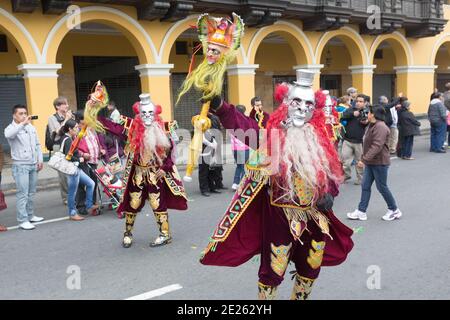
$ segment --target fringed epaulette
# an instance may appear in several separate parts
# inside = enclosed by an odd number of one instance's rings
[[[127,132],[130,129],[133,123],[133,118],[128,117],[123,115],[121,115],[120,118],[120,123],[124,128]]]
[[[284,207],[283,210],[287,219],[288,219],[292,236],[303,244],[300,239],[301,236],[306,229],[307,231],[307,224],[309,220],[313,220],[316,224],[321,230],[321,232],[327,235],[332,239],[333,239],[330,234],[329,223],[329,219],[322,213],[313,207],[305,208],[294,208]]]

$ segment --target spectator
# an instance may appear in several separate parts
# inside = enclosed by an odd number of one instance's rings
[[[55,114],[51,115],[48,120],[48,125],[49,131],[54,143],[53,146],[53,151],[59,151],[61,147],[61,139],[63,135],[60,131],[61,127],[65,124],[67,120],[74,118],[73,114],[69,108],[68,102],[66,98],[60,96],[54,100],[53,105],[56,111]],[[66,177],[63,173],[58,171],[58,174],[60,186],[60,191],[63,203],[67,206],[67,181]]]
[[[445,109],[443,95],[441,92],[437,92],[432,95],[432,99],[429,106],[428,113],[428,118],[430,122],[431,127],[430,144],[430,152],[441,153],[445,153],[444,144],[446,136],[447,122],[446,107]]]
[[[104,145],[100,143],[100,140],[95,130],[91,128],[87,128],[86,133],[78,145],[78,155],[84,158],[84,162],[80,163],[79,168],[94,181],[95,185],[94,190],[93,201],[96,205],[97,197],[98,182],[94,170],[97,169],[100,157],[106,153]],[[87,208],[85,207],[86,197],[85,185],[79,185],[76,198],[78,212],[83,215],[87,215]],[[84,126],[84,117],[82,112],[79,112],[76,117],[79,121],[80,126]],[[97,210],[92,213],[97,214]]]
[[[212,193],[220,193],[219,189],[223,188],[222,166],[222,162],[220,150],[221,146],[221,142],[217,134],[220,127],[220,123],[217,117],[209,113],[208,116],[211,120],[211,128],[204,133],[203,140],[203,149],[202,158],[199,164],[199,186],[202,195],[208,197]]]
[[[444,104],[447,110],[447,130],[448,134],[447,143],[448,148],[450,148],[450,82],[446,84],[447,91],[444,94]]]
[[[86,198],[85,203],[88,214],[94,215],[99,206],[93,205],[93,200],[95,183],[92,179],[79,168],[78,167],[76,175],[66,175],[68,182],[68,213],[71,220],[78,221],[84,220],[84,218],[78,214],[76,207],[76,192],[80,183],[86,186]],[[63,146],[63,153],[67,155],[69,152],[73,141],[76,137],[79,131],[79,127],[75,120],[69,119],[61,129],[64,134],[62,142]],[[84,161],[84,158],[79,156],[79,151],[75,150],[73,155],[71,161],[78,165]]]
[[[356,102],[356,99],[358,95],[357,89],[353,87],[351,87],[347,89],[347,95],[349,98],[349,102],[350,106],[354,107]]]
[[[17,212],[17,219],[19,223],[19,227],[25,230],[31,230],[36,227],[30,222],[39,222],[45,219],[34,214],[33,198],[36,192],[37,178],[38,173],[43,167],[43,157],[40,144],[35,127],[31,123],[31,116],[28,115],[27,107],[23,105],[15,105],[12,110],[13,114],[13,122],[5,128],[4,133],[11,149],[11,156],[13,161],[12,172],[16,185],[17,193],[16,191],[17,200],[16,204]]]
[[[401,108],[402,97],[402,93],[400,93],[398,98],[394,99],[394,100],[391,104],[386,96],[380,96],[379,101],[380,105],[385,108],[386,113],[385,120],[386,125],[390,128],[389,142],[388,143],[390,154],[395,154],[397,150],[398,138],[399,138],[398,123],[398,116],[397,109]]]
[[[343,137],[344,139],[341,154],[345,176],[345,181],[351,179],[351,167],[353,161],[358,162],[361,160],[362,152],[362,145],[365,128],[367,125],[368,121],[365,109],[366,109],[366,95],[360,94],[356,97],[355,106],[350,108],[343,112],[342,119],[347,121],[345,132]],[[356,171],[357,179],[355,183],[357,185],[361,184],[363,169],[359,167],[356,167]]]
[[[410,110],[410,101],[404,101],[402,105],[402,110],[399,114],[399,125],[400,135],[402,143],[401,150],[401,158],[407,160],[415,160],[411,157],[412,153],[414,138],[415,135],[420,135],[420,130],[419,128],[421,124]]]
[[[377,189],[381,194],[386,202],[388,207],[388,212],[382,218],[383,220],[390,221],[400,218],[402,214],[397,206],[394,198],[387,185],[387,179],[390,162],[390,158],[388,144],[388,140],[390,132],[384,121],[386,112],[383,106],[371,106],[368,118],[370,124],[364,137],[364,145],[362,160],[357,163],[357,167],[364,168],[364,175],[362,185],[362,190],[360,202],[357,209],[353,212],[347,214],[347,218],[355,220],[367,220],[366,212],[369,204],[371,193],[371,186],[375,180]]]
[[[270,117],[268,113],[263,110],[264,109],[263,104],[261,98],[257,97],[255,97],[251,99],[251,101],[252,109],[250,113],[249,117],[257,121],[259,128],[266,128],[267,123]]]
[[[1,186],[1,174],[4,162],[4,154],[2,145],[0,143],[0,210],[6,209],[6,205],[3,192],[2,193]],[[7,231],[7,227],[3,225],[0,224],[0,232]]]
[[[115,102],[111,100],[108,105],[107,108],[109,112],[109,117],[112,121],[116,123],[120,123],[121,121],[121,115],[119,111],[116,106]]]
[[[237,190],[239,184],[244,174],[244,167],[249,157],[249,153],[250,151],[248,146],[238,139],[235,136],[231,135],[231,141],[234,158],[236,162],[236,166],[233,183],[232,188],[233,190]],[[236,105],[236,109],[245,115],[245,106],[241,105]]]

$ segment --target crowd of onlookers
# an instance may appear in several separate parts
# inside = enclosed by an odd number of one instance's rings
[[[76,148],[71,147],[84,125],[83,111],[74,113],[70,110],[67,99],[63,97],[59,97],[54,100],[55,113],[49,117],[46,130],[45,145],[49,151],[49,156],[61,153],[66,156],[70,153],[71,157],[70,161],[76,169],[74,174],[67,174],[58,171],[60,189],[62,202],[66,205],[69,219],[75,221],[82,221],[86,215],[97,215],[100,204],[97,198],[99,183],[99,176],[96,171],[100,162],[108,168],[119,161],[122,165],[124,155],[122,142],[112,135],[107,133],[101,134],[92,129],[88,128]],[[5,129],[4,134],[10,146],[12,163],[12,174],[16,184],[16,202],[17,220],[21,229],[30,230],[36,228],[33,223],[40,222],[45,219],[34,214],[33,198],[37,188],[37,174],[43,167],[43,157],[41,145],[35,128],[31,123],[33,117],[29,115],[27,107],[23,105],[15,105],[12,111],[14,120]],[[108,106],[108,115],[111,121],[120,122],[120,114],[112,100]],[[5,231],[6,227],[0,226],[0,231]],[[4,165],[2,156],[0,165]],[[0,201],[3,197],[3,192],[0,196]]]
[[[385,218],[391,220],[401,216],[386,182],[390,155],[396,155],[403,160],[415,160],[412,156],[414,137],[420,134],[420,123],[411,111],[411,103],[402,93],[390,100],[385,96],[380,96],[376,103],[371,104],[370,97],[357,91],[354,87],[347,89],[347,94],[335,100],[335,106],[342,128],[340,138],[337,145],[344,172],[345,182],[351,179],[353,166],[356,172],[355,184],[362,185],[362,197],[358,209],[347,215],[352,219],[366,220],[365,214],[370,196],[370,188],[374,180],[388,205],[389,210]],[[99,205],[97,197],[99,185],[98,176],[96,172],[100,162],[106,165],[119,161],[122,166],[124,161],[123,143],[109,133],[101,134],[89,128],[75,150],[70,149],[84,123],[83,112],[72,113],[66,98],[59,97],[54,100],[55,113],[49,117],[46,131],[45,146],[51,153],[60,152],[66,155],[73,151],[71,161],[77,165],[76,175],[68,175],[58,171],[61,199],[65,203],[70,220],[81,221],[87,215],[97,215]],[[17,187],[17,218],[20,228],[27,230],[35,229],[34,222],[40,222],[44,218],[34,215],[33,197],[36,192],[37,174],[43,167],[43,156],[37,134],[26,106],[17,104],[13,109],[13,120],[3,133],[11,147],[12,173]],[[211,129],[205,132],[203,138],[203,150],[199,164],[199,186],[202,195],[209,196],[213,193],[220,193],[220,189],[224,189],[222,159],[219,137],[215,133],[222,129],[219,119],[215,115],[210,113]],[[430,152],[446,153],[446,145],[450,146],[450,83],[448,83],[446,93],[435,91],[431,96],[428,111],[428,119],[430,123]],[[236,190],[244,174],[244,165],[249,158],[250,149],[240,140],[231,135],[231,145],[236,164],[236,168],[231,189]],[[261,98],[255,97],[251,100],[252,109],[249,116],[255,119],[263,128],[271,115],[264,111]],[[112,100],[108,106],[108,116],[113,122],[120,123],[121,116]],[[6,207],[3,194],[0,189],[0,211]],[[3,149],[0,153],[0,184],[3,162]],[[237,104],[236,109],[245,114],[245,106]],[[7,229],[0,225],[0,232]]]

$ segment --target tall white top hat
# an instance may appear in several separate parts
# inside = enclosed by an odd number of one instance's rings
[[[150,94],[146,93],[143,93],[139,95],[140,100],[140,104],[143,105],[147,105],[152,104]]]
[[[300,69],[296,71],[296,75],[297,79],[294,83],[299,86],[311,88],[313,85],[315,73],[314,71],[305,69]]]

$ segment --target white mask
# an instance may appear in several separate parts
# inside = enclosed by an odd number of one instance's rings
[[[154,104],[150,101],[150,95],[148,94],[141,94],[139,97],[141,101],[140,102],[140,116],[146,127],[151,126],[155,118],[155,108]]]
[[[288,118],[285,125],[292,125],[296,127],[300,127],[311,120],[315,108],[314,95],[313,89],[296,85],[290,88],[286,102],[288,106]]]
[[[327,120],[332,116],[332,111],[333,103],[330,95],[328,90],[323,90],[323,94],[326,96],[325,107],[323,108],[324,110],[325,118],[326,116]]]

